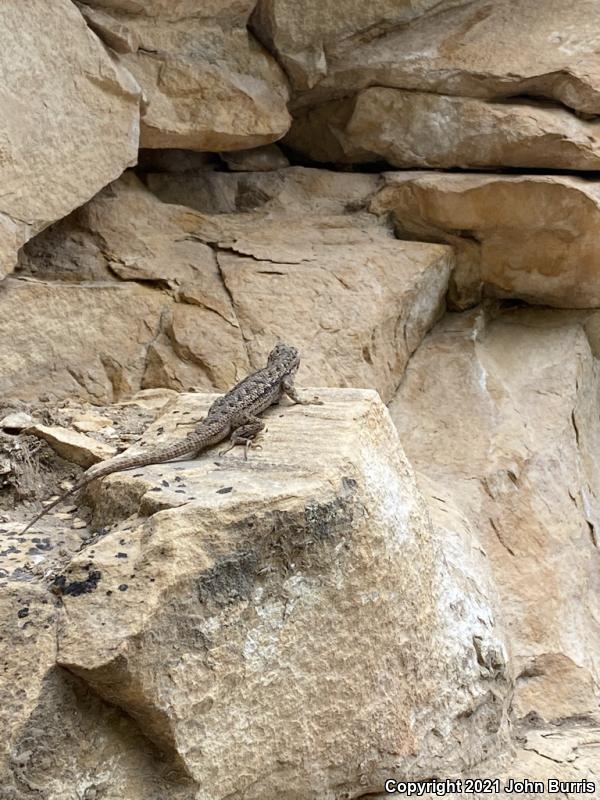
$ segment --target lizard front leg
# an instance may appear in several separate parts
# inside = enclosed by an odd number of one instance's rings
[[[230,436],[230,445],[219,453],[223,455],[238,445],[245,445],[244,459],[247,459],[248,450],[252,445],[255,438],[265,427],[265,423],[259,418],[254,415],[249,414],[245,414],[235,420],[234,426]]]
[[[323,405],[323,402],[316,396],[310,400],[301,398],[298,393],[293,381],[292,377],[289,376],[284,378],[281,385],[282,390],[290,400],[297,404],[308,405],[312,404],[319,405]]]

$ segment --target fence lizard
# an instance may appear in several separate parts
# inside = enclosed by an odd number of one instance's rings
[[[92,481],[116,472],[169,461],[187,456],[196,457],[207,448],[224,440],[229,436],[231,444],[223,453],[237,445],[244,444],[247,451],[253,440],[264,427],[264,423],[259,417],[268,407],[279,402],[283,393],[295,403],[306,404],[322,404],[318,397],[309,400],[300,398],[294,385],[294,378],[300,362],[299,352],[296,348],[279,342],[270,353],[266,367],[254,372],[212,403],[207,414],[183,440],[143,454],[120,457],[90,468],[74,486],[45,508],[27,524],[21,533],[24,533],[54,507]]]

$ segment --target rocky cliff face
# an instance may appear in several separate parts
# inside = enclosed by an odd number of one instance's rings
[[[528,790],[522,797],[600,795],[600,254],[598,4],[589,0],[501,0],[337,0],[85,0],[6,0],[0,8],[0,92],[6,113],[0,126],[0,686],[0,800],[337,800],[381,795],[386,781],[474,778],[562,780],[558,792]],[[50,495],[62,492],[88,466],[128,448],[134,453],[181,437],[220,393],[262,364],[277,337],[296,345],[303,355],[297,383],[318,388],[324,406],[274,408],[266,414],[267,429],[249,458],[210,451],[196,461],[174,462],[110,476],[21,535],[22,526]]]

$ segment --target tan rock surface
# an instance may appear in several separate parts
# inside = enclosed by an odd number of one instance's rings
[[[89,22],[111,47],[117,38],[120,61],[132,74],[143,89],[145,101],[141,121],[141,146],[148,148],[181,148],[212,151],[246,149],[275,141],[285,133],[290,121],[286,106],[288,98],[287,80],[277,63],[248,32],[244,25],[253,5],[247,2],[177,3],[157,2],[148,4],[95,0],[89,3],[94,15],[102,14],[102,25],[93,19]],[[113,27],[106,21],[113,17]]]
[[[63,458],[85,468],[87,468],[100,461],[110,458],[116,454],[116,448],[98,440],[78,432],[57,426],[48,426],[36,424],[27,429],[29,433],[45,440]]]
[[[326,800],[377,789],[391,769],[410,770],[416,775],[463,766],[476,753],[489,755],[504,745],[506,704],[510,690],[503,646],[487,599],[458,561],[450,571],[431,536],[430,524],[385,408],[373,392],[320,390],[325,406],[281,407],[268,413],[262,449],[247,460],[234,456],[152,466],[131,474],[113,475],[96,490],[96,517],[115,523],[114,529],[73,559],[63,581],[65,613],[60,624],[58,663],[83,679],[102,698],[128,712],[144,732],[182,765],[196,785],[195,800],[231,796],[231,775],[236,774],[236,791],[245,798],[299,797]],[[184,396],[143,438],[156,444],[159,426],[171,437],[185,412],[198,412],[198,396]],[[74,596],[68,588],[97,574],[91,590]]]
[[[444,513],[447,501],[459,510],[470,528],[473,547],[480,547],[487,554],[499,600],[498,618],[506,625],[512,662],[517,680],[513,708],[517,717],[536,716],[547,721],[594,717],[600,695],[600,619],[600,561],[599,557],[600,495],[598,454],[600,438],[597,409],[600,374],[585,330],[595,314],[522,310],[487,318],[481,311],[448,315],[426,339],[410,362],[401,389],[389,409],[410,460],[426,480],[423,484],[437,513]]]
[[[136,160],[139,134],[139,90],[132,78],[116,65],[95,36],[90,32],[77,8],[68,0],[54,0],[51,14],[43,0],[31,0],[23,14],[23,4],[17,0],[9,0],[0,7],[0,101],[4,110],[0,138],[0,156],[2,191],[0,202],[0,278],[13,270],[18,248],[33,235],[86,201]]]
[[[339,175],[301,168],[265,173],[212,173],[147,176],[149,184],[167,198],[198,205],[212,212],[254,199],[257,208],[251,213],[199,213],[183,206],[162,203],[129,174],[110,186],[82,209],[24,248],[19,281],[12,281],[0,302],[6,302],[4,352],[0,344],[0,361],[6,364],[0,385],[8,396],[34,397],[51,389],[56,396],[87,395],[98,401],[123,398],[143,387],[228,389],[252,369],[261,367],[277,336],[296,345],[302,352],[301,379],[318,384],[376,387],[387,401],[392,397],[411,353],[442,311],[453,260],[451,249],[441,245],[397,241],[383,220],[363,208],[380,183],[376,176]],[[15,302],[18,297],[27,298],[26,314]],[[15,335],[19,343],[16,360],[13,352]],[[59,374],[52,374],[51,364],[58,364]]]
[[[386,187],[374,199],[370,209],[380,214],[392,212],[398,236],[450,243],[456,251],[457,268],[453,276],[451,299],[459,306],[471,305],[480,298],[482,291],[493,296],[521,298],[529,302],[563,307],[584,308],[600,306],[600,256],[597,244],[600,231],[600,185],[597,181],[559,175],[471,175],[404,172],[388,173]]]
[[[376,387],[386,402],[393,396],[410,355],[442,311],[453,260],[450,248],[413,242],[399,242],[375,216],[359,210],[379,181],[368,176],[337,175],[316,170],[294,169],[275,173],[246,175],[211,173],[194,176],[180,175],[172,181],[162,175],[148,176],[149,185],[163,198],[211,209],[232,207],[228,203],[240,202],[241,188],[259,204],[252,213],[234,213],[189,218],[195,237],[215,247],[218,264],[254,366],[263,365],[276,336],[297,345],[303,358],[299,374],[305,383],[338,386]]]
[[[337,54],[355,46],[363,40],[376,37],[386,31],[402,25],[423,14],[461,4],[465,0],[372,0],[368,3],[351,0],[305,0],[301,6],[294,0],[259,0],[251,21],[253,29],[262,42],[277,55],[293,85],[297,89],[307,89],[315,85],[328,71],[329,63]]]
[[[188,236],[189,210],[166,205],[157,200],[130,174],[108,187],[80,211],[25,247],[20,275],[28,274],[38,279],[9,282],[0,298],[5,346],[0,345],[0,385],[5,396],[32,398],[49,391],[57,397],[71,396],[90,397],[99,402],[123,398],[140,389],[164,385],[175,388],[228,388],[247,372],[248,361],[242,337],[213,252],[210,246]]]
[[[372,87],[359,92],[355,97],[332,102],[307,110],[295,119],[285,141],[289,146],[306,156],[322,162],[355,163],[383,160],[396,167],[477,168],[499,166],[583,170],[597,170],[600,165],[600,127],[598,123],[581,120],[565,109],[522,101],[490,102],[478,99],[379,87]]]
[[[574,4],[561,0],[545,0],[541,14],[539,0],[474,0],[435,14],[425,15],[408,25],[368,37],[327,60],[327,70],[314,90],[299,99],[298,103],[312,105],[328,97],[344,95],[369,86],[380,86],[490,99],[519,96],[546,97],[579,112],[595,115],[600,111],[600,71],[596,54],[598,43],[597,30],[600,19],[600,8],[594,0],[581,0]]]

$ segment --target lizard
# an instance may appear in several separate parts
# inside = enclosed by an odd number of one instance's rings
[[[195,429],[180,441],[139,455],[119,457],[89,468],[75,485],[47,506],[30,521],[22,531],[23,534],[57,505],[95,480],[117,472],[170,461],[188,456],[195,458],[208,448],[230,437],[230,446],[220,453],[225,453],[237,445],[244,445],[246,458],[249,447],[266,424],[258,417],[272,405],[278,403],[284,394],[296,404],[323,404],[317,397],[309,400],[300,397],[294,384],[294,378],[300,364],[300,356],[297,348],[280,342],[270,352],[266,366],[249,375],[212,403],[205,417],[197,423]]]

